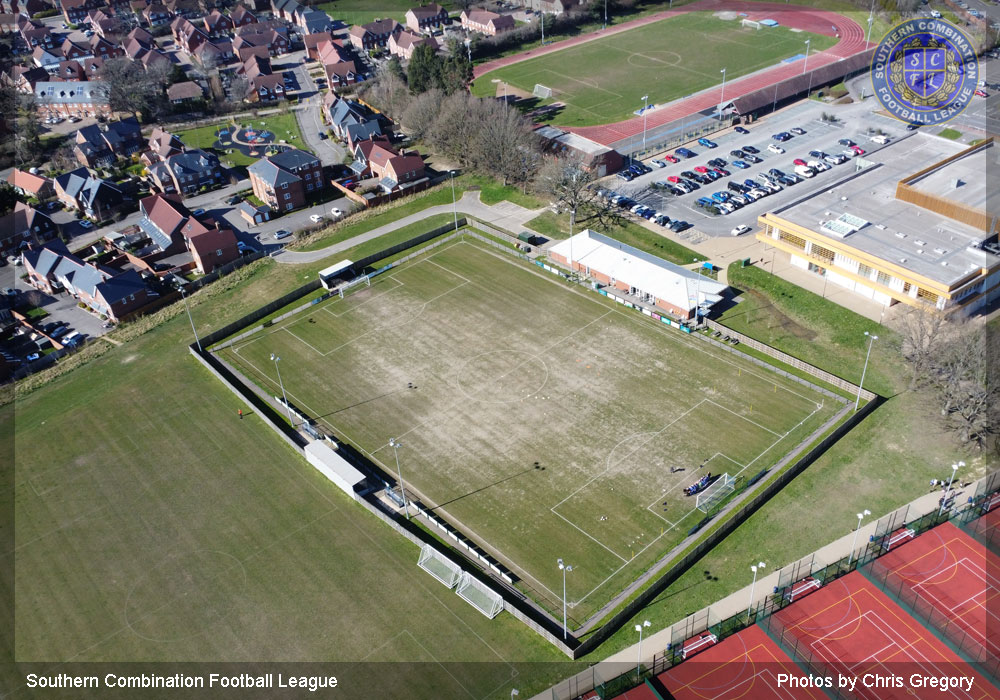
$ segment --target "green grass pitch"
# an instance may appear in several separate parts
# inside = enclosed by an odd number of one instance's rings
[[[562,126],[587,126],[615,122],[630,118],[643,104],[642,95],[648,95],[650,104],[665,103],[719,84],[723,67],[728,80],[771,66],[786,58],[805,52],[805,40],[810,39],[810,52],[825,50],[836,42],[835,38],[783,28],[742,29],[738,20],[721,20],[705,12],[692,12],[598,39],[486,73],[476,80],[473,93],[481,96],[495,94],[493,79],[500,79],[529,92],[539,83],[556,90],[552,100],[564,103],[566,108],[553,119]]]
[[[281,378],[292,402],[382,463],[392,475],[396,471],[390,436],[402,441],[399,457],[406,486],[516,571],[531,594],[554,608],[562,598],[559,557],[575,567],[566,584],[577,620],[590,614],[682,539],[701,518],[692,497],[682,496],[681,489],[708,472],[752,475],[774,463],[835,413],[838,404],[811,390],[592,294],[563,286],[548,273],[472,244],[459,242],[374,279],[372,286],[325,303],[220,352],[223,357],[274,394],[280,393],[270,353],[281,355]]]

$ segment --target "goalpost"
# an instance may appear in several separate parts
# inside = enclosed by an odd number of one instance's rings
[[[533,95],[542,98],[551,98],[553,94],[552,88],[539,84],[535,84],[533,91]]]
[[[741,22],[741,28],[749,28],[759,30],[762,26],[759,21],[755,21],[747,19],[743,19]]]
[[[458,565],[443,556],[429,545],[425,544],[422,548],[417,565],[450,589],[456,586],[464,573]]]
[[[370,288],[371,280],[369,275],[364,275],[349,281],[341,285],[338,290],[340,298],[343,299],[346,291],[356,286],[363,284]]]
[[[463,572],[456,593],[490,619],[495,618],[503,609],[503,600],[501,596],[467,572]]]
[[[703,491],[697,494],[696,501],[696,507],[703,512],[708,512],[718,503],[735,490],[735,477],[731,477],[728,473],[725,473]]]

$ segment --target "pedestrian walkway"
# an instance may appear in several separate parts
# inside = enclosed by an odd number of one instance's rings
[[[479,191],[466,191],[454,205],[450,204],[433,206],[371,230],[349,239],[315,251],[285,251],[275,258],[278,262],[286,264],[298,264],[313,263],[432,216],[440,214],[455,213],[459,216],[468,215],[486,223],[516,235],[525,229],[525,223],[540,214],[542,210],[530,210],[508,201],[503,201],[495,205],[482,204]]]

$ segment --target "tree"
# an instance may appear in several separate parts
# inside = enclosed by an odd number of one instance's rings
[[[940,314],[924,312],[920,310],[915,310],[900,317],[895,325],[898,333],[901,354],[910,366],[910,391],[914,390],[931,379],[930,373],[943,344],[947,341],[948,331],[946,317]]]
[[[235,78],[230,82],[229,89],[229,101],[236,104],[242,103],[249,95],[251,91],[251,86],[249,82],[245,77],[240,76]]]
[[[570,213],[571,231],[579,220],[607,229],[622,225],[626,221],[619,209],[598,194],[598,189],[595,185],[596,174],[585,166],[579,158],[551,158],[541,167],[535,186],[542,192],[553,197],[557,205]]]
[[[17,94],[15,98],[16,108],[14,147],[16,162],[20,164],[31,162],[40,157],[44,151],[40,138],[40,129],[38,118],[37,104],[33,94]]]
[[[396,71],[388,67],[390,61],[380,69],[375,79],[364,83],[361,89],[361,93],[368,102],[376,105],[393,119],[397,119],[404,112],[410,101],[410,96],[405,82]]]
[[[475,161],[478,169],[495,177],[505,186],[512,183],[525,185],[532,175],[525,165],[537,163],[540,147],[538,139],[533,132],[531,122],[522,116],[519,111],[495,100],[479,100],[477,117],[480,125],[477,138],[472,145],[474,150],[471,156]]]
[[[106,60],[100,70],[100,79],[107,84],[109,105],[112,111],[124,112],[142,116],[144,121],[163,113],[166,107],[163,89],[172,72],[172,66],[168,64],[150,66],[148,70],[143,68],[140,64],[125,57]]]
[[[416,94],[422,93],[434,87],[440,87],[440,69],[439,62],[432,47],[427,44],[422,44],[415,49],[410,59],[407,71],[407,82],[412,92]]]
[[[414,140],[421,140],[427,135],[439,115],[442,101],[445,97],[440,90],[432,89],[413,98],[402,115],[401,121]]]

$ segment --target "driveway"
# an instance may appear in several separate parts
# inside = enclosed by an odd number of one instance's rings
[[[319,132],[325,133],[327,129],[323,122],[321,113],[323,96],[317,89],[310,75],[306,64],[299,64],[294,70],[300,89],[305,93],[314,93],[300,101],[302,108],[296,111],[297,120],[304,139],[309,147],[320,159],[322,163],[327,165],[343,163],[347,151],[340,143],[331,139],[320,139]]]
[[[26,297],[30,304],[44,309],[50,315],[41,321],[42,324],[57,321],[61,321],[68,325],[71,331],[77,331],[88,339],[99,337],[108,331],[102,327],[102,322],[96,315],[77,307],[77,299],[65,293],[57,294],[53,296],[36,289],[18,277],[15,283],[15,288],[21,291],[22,299]]]

